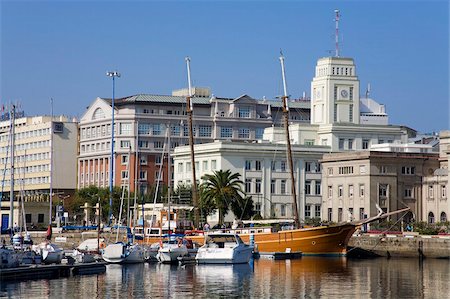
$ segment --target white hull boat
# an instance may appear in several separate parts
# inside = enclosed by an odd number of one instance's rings
[[[147,257],[145,248],[140,245],[136,244],[128,244],[120,242],[118,243],[109,245],[103,250],[102,257],[106,262],[119,264],[124,263],[144,263]]]
[[[230,233],[215,233],[206,235],[205,240],[205,244],[199,248],[196,257],[197,264],[239,264],[248,263],[253,253],[254,247],[246,244],[242,241],[238,235]]]
[[[42,262],[46,264],[53,264],[53,263],[57,264],[61,263],[61,261],[64,255],[64,250],[57,245],[52,243],[43,242],[38,245],[34,245],[32,250],[41,255],[42,259]]]
[[[157,256],[156,256],[159,262],[166,263],[178,263],[178,257],[182,257],[188,255],[188,250],[186,245],[180,240],[176,240],[170,239],[172,240],[165,241],[163,242],[158,251]]]

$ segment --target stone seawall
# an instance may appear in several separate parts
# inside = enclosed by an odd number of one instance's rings
[[[349,246],[366,251],[379,256],[390,257],[443,258],[450,258],[450,236],[421,236],[417,234],[400,235],[370,234],[362,234],[364,235],[354,236],[350,239]]]

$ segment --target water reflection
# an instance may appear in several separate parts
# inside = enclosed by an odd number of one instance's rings
[[[341,258],[304,257],[297,260],[276,261],[260,259],[244,265],[188,265],[184,266],[155,264],[117,265],[108,265],[106,273],[101,275],[84,276],[59,279],[1,283],[0,288],[0,297],[29,298],[195,298],[213,298],[217,297],[234,298],[334,298],[448,298],[447,286],[450,276],[448,260],[425,260],[421,263],[415,259],[381,259],[361,260]]]

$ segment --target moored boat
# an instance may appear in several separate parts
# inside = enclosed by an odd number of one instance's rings
[[[181,237],[170,236],[167,240],[161,242],[156,257],[159,262],[166,263],[178,263],[178,257],[182,257],[188,255],[188,249],[186,244]]]
[[[205,244],[199,248],[196,257],[196,261],[201,264],[233,264],[248,263],[252,255],[254,247],[244,243],[238,235],[234,233],[212,233],[205,236]]]
[[[53,263],[57,264],[61,263],[61,261],[64,255],[64,252],[62,248],[61,248],[57,245],[53,243],[47,242],[43,242],[37,245],[33,245],[33,251],[34,251],[38,254],[40,254],[42,258],[42,262],[46,264],[53,264]]]
[[[138,244],[132,244],[119,242],[114,244],[110,244],[104,249],[102,253],[102,257],[106,262],[119,264],[126,263],[140,263],[145,262],[146,258],[146,251],[144,247]]]

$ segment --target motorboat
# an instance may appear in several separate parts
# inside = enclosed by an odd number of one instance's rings
[[[196,257],[197,263],[203,264],[207,263],[218,264],[231,264],[248,263],[255,247],[245,244],[237,234],[229,233],[211,233],[206,235],[204,245],[199,248]]]
[[[105,248],[106,246],[105,240],[102,238],[99,239],[95,238],[90,238],[85,240],[78,245],[76,249],[81,252],[88,253],[95,253],[99,252],[99,250],[98,246],[100,245],[100,249]]]
[[[53,243],[47,242],[43,242],[37,245],[33,245],[33,251],[34,251],[42,257],[42,262],[46,264],[51,264],[55,263],[57,264],[61,263],[61,261],[64,255],[64,252],[62,248],[61,248],[57,245]]]
[[[158,261],[164,263],[178,263],[178,257],[182,257],[188,255],[188,250],[185,238],[179,237],[171,236],[166,240],[161,242],[160,247],[156,256]]]
[[[126,263],[143,263],[147,258],[146,251],[144,247],[138,244],[134,244],[119,242],[114,244],[110,244],[106,246],[102,253],[102,257],[106,262],[119,264]]]

